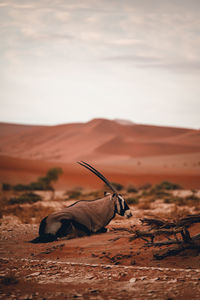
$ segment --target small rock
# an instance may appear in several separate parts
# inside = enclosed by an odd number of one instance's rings
[[[128,281],[131,283],[135,283],[137,279],[136,278],[132,278]]]
[[[93,279],[95,277],[93,275],[89,275],[89,276],[84,277],[89,280]]]
[[[33,296],[31,295],[25,295],[23,298],[23,300],[32,300],[33,298]]]
[[[27,277],[37,276],[40,275],[40,272],[34,272],[36,273],[32,273],[26,276]]]
[[[109,266],[104,266],[101,268],[106,269],[111,269],[111,267]]]
[[[77,294],[73,295],[73,298],[77,298],[82,297],[82,294]]]
[[[132,259],[130,263],[132,265],[136,265],[136,261]]]
[[[92,293],[98,293],[100,291],[97,289],[93,289],[89,292]]]
[[[144,280],[148,277],[144,276],[139,278],[142,280]]]
[[[97,255],[93,253],[90,255],[93,257],[97,257]]]
[[[125,272],[121,272],[118,274],[122,277],[124,277],[128,274]]]

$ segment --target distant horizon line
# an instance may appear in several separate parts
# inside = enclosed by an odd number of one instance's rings
[[[31,123],[19,122],[1,121],[0,119],[0,124],[16,125],[26,126],[37,126],[50,127],[66,125],[75,124],[84,124],[97,120],[103,120],[115,122],[125,126],[130,126],[139,125],[146,126],[163,127],[183,129],[200,130],[200,128],[191,127],[174,125],[167,125],[151,123],[141,123],[135,122],[129,119],[117,118],[112,119],[103,117],[95,117],[97,118],[93,118],[86,120],[88,121],[75,121],[56,123],[51,123],[53,124],[47,123]],[[122,122],[127,122],[130,124],[122,124]]]
[[[171,125],[166,125],[151,123],[140,123],[133,121],[129,119],[117,118],[112,119],[101,117],[96,117],[98,118],[93,118],[86,121],[75,121],[56,123],[51,123],[53,124],[47,123],[31,123],[19,122],[1,121],[0,119],[0,124],[4,124],[22,126],[39,126],[50,127],[66,125],[73,124],[85,124],[91,122],[95,120],[105,120],[115,122],[122,125],[126,126],[130,126],[139,125],[146,126],[163,127],[183,129],[200,130],[200,128],[189,127],[185,126]]]

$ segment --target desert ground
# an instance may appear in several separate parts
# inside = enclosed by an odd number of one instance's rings
[[[169,249],[180,245],[154,246],[149,239],[134,238],[136,232],[149,230],[148,226],[141,222],[144,218],[154,218],[170,222],[180,220],[190,215],[200,215],[200,130],[142,125],[102,119],[96,119],[86,123],[69,124],[56,126],[31,126],[1,123],[0,128],[0,207],[0,299],[147,299],[200,299],[200,246],[197,240],[194,247],[188,248],[161,259],[157,258]],[[68,240],[64,238],[50,243],[33,244],[29,241],[37,236],[40,222],[42,218],[71,204],[78,200],[93,200],[103,196],[105,187],[99,179],[77,164],[78,160],[85,160],[92,164],[111,181],[121,184],[120,191],[129,204],[133,215],[129,220],[117,215],[107,226],[110,232]],[[24,191],[16,189],[15,185],[27,185],[38,180],[50,169],[57,167],[62,168],[63,172],[53,184],[53,190],[45,191],[34,190]],[[200,223],[196,222],[189,228],[190,236],[200,235]],[[168,235],[163,234],[156,236],[156,242],[170,241]],[[182,234],[178,233],[176,237],[180,242]]]
[[[164,220],[172,220],[192,214],[199,214],[200,202],[200,192],[196,190],[194,195],[194,191],[186,190],[174,190],[169,192],[173,201],[169,203],[156,194],[139,191],[129,194],[123,189],[127,199],[134,199],[139,197],[139,201],[135,204],[130,205],[134,217],[129,219],[119,216],[115,217],[108,226],[109,232],[101,234],[67,240],[63,238],[55,242],[39,244],[32,244],[28,242],[38,235],[39,220],[51,211],[57,211],[70,204],[76,200],[67,198],[66,192],[57,190],[52,200],[51,192],[39,192],[43,200],[30,204],[23,204],[5,205],[2,212],[1,223],[0,256],[1,262],[0,272],[1,286],[0,299],[134,299],[200,299],[200,246],[196,249],[187,249],[176,255],[171,255],[163,259],[156,259],[155,254],[164,252],[167,247],[149,247],[145,241],[141,239],[132,240],[135,230],[145,230],[144,226],[139,219],[155,217]],[[93,199],[95,195],[103,193],[103,191],[89,191],[82,190],[80,197]],[[200,223],[191,226],[190,235],[200,234]],[[157,241],[167,238],[160,236]],[[4,192],[5,197],[12,192]],[[194,200],[187,202],[189,198]],[[70,190],[68,195],[72,195]]]

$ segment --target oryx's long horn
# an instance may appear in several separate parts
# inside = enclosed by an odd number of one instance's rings
[[[77,162],[77,163],[91,171],[93,173],[101,179],[113,192],[117,194],[117,191],[116,190],[112,185],[102,174],[89,164],[83,161],[79,162]]]

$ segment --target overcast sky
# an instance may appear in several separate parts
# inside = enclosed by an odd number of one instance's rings
[[[200,0],[195,0],[55,0],[0,0],[0,121],[33,124],[55,124],[87,121],[93,118],[126,119],[139,123],[196,128],[200,127]]]

